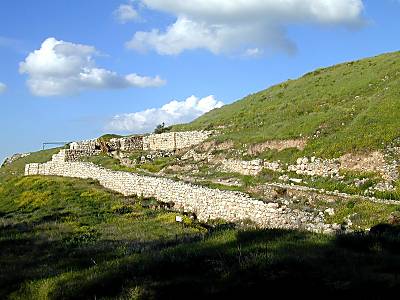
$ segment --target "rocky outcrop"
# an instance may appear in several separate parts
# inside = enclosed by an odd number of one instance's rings
[[[385,164],[386,166],[385,155],[381,152],[375,151],[368,154],[345,154],[339,158],[340,166],[341,169],[363,172],[374,172],[379,173],[385,176]]]
[[[15,161],[19,159],[30,155],[32,153],[21,153],[23,154],[18,153],[16,154],[15,154],[10,157],[5,158],[5,159],[1,166],[0,167],[3,167],[11,164]]]

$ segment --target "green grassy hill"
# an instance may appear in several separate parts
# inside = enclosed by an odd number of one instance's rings
[[[44,163],[51,160],[53,154],[55,154],[59,152],[61,148],[55,148],[51,149],[45,150],[35,152],[25,157],[18,159],[11,164],[4,166],[0,168],[0,186],[6,182],[7,180],[12,179],[16,177],[24,175],[25,165],[31,163]]]
[[[334,157],[349,152],[379,149],[400,136],[400,52],[395,52],[357,61],[345,63],[311,72],[296,80],[289,80],[261,92],[250,95],[243,99],[234,103],[212,111],[195,120],[190,124],[175,126],[174,130],[203,129],[217,129],[222,126],[221,134],[217,138],[221,140],[232,140],[238,145],[259,143],[267,140],[288,139],[303,137],[310,138],[304,153],[327,157]],[[315,138],[316,133],[319,137]]]

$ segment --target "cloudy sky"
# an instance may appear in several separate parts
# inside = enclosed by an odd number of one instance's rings
[[[127,134],[152,131],[158,123],[171,124],[188,122],[203,114],[281,81],[297,77],[316,68],[396,50],[400,50],[398,31],[400,27],[400,2],[396,0],[172,0],[56,0],[1,0],[0,5],[0,145],[0,160],[11,153],[38,150],[43,142],[76,140],[95,137],[107,132]]]

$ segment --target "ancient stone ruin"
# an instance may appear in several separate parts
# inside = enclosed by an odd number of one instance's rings
[[[116,151],[129,152],[138,150],[153,151],[173,151],[187,148],[199,144],[207,139],[212,135],[212,131],[188,131],[184,132],[172,132],[157,134],[153,134],[142,136],[134,136],[119,138],[114,138],[104,143],[101,139],[74,142],[70,144],[70,151],[80,151],[88,156],[94,155],[96,151],[103,150],[102,147],[107,148],[108,152]]]
[[[244,160],[213,153],[213,141],[206,141],[214,132],[206,131],[189,131],[185,132],[169,132],[160,134],[140,135],[120,138],[88,140],[71,143],[69,149],[64,149],[53,156],[51,161],[43,164],[26,164],[25,175],[51,175],[82,178],[93,178],[105,187],[123,194],[156,198],[159,201],[167,204],[175,209],[196,214],[200,221],[223,219],[229,222],[241,222],[249,220],[259,227],[302,229],[318,232],[332,232],[339,229],[337,225],[324,224],[325,211],[305,211],[293,208],[290,204],[277,202],[271,189],[286,190],[288,194],[305,194],[309,196],[315,193],[319,197],[340,197],[346,200],[353,196],[335,191],[331,193],[301,186],[303,180],[300,176],[319,177],[328,177],[337,180],[342,180],[341,171],[346,170],[364,172],[374,172],[380,175],[382,179],[374,189],[389,190],[393,188],[392,183],[399,178],[397,163],[386,154],[377,151],[369,155],[347,155],[334,159],[324,159],[313,157],[299,157],[294,164],[283,163],[279,161],[269,161],[261,159]],[[280,182],[264,185],[267,200],[257,200],[243,193],[208,188],[191,183],[158,177],[165,173],[159,172],[157,176],[148,176],[127,172],[116,172],[82,161],[82,157],[97,155],[103,152],[119,159],[121,164],[129,167],[159,158],[176,155],[178,161],[184,164],[169,166],[179,169],[186,168],[190,172],[191,166],[205,163],[218,172],[233,173],[258,177],[264,169],[278,173]],[[287,143],[262,144],[269,147],[303,146],[298,140]],[[376,202],[380,201],[366,193],[364,198]],[[217,146],[229,149],[232,146],[228,142]],[[139,153],[139,159],[129,158]],[[362,184],[364,179],[355,178]],[[301,178],[295,178],[297,174]]]
[[[61,150],[58,154],[54,155],[52,161],[42,164],[35,163],[25,165],[25,176],[34,175],[59,176],[99,180],[100,185],[128,196],[132,195],[155,198],[159,201],[168,204],[178,211],[195,213],[200,221],[206,221],[218,219],[223,219],[229,222],[251,221],[261,228],[278,228],[303,229],[315,232],[331,233],[338,229],[338,225],[324,224],[324,213],[316,214],[295,209],[276,203],[268,203],[254,199],[243,193],[213,189],[165,178],[147,176],[126,172],[119,172],[108,170],[90,163],[83,162],[69,161],[66,155],[66,150]]]

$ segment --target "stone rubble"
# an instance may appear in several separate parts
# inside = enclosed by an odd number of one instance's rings
[[[324,159],[313,157],[309,158],[305,157],[298,158],[295,164],[287,166],[286,170],[279,161],[275,162],[264,161],[260,159],[251,160],[225,159],[214,159],[213,155],[201,154],[197,154],[191,150],[183,158],[192,158],[196,161],[208,159],[208,163],[219,164],[218,170],[223,172],[236,173],[247,175],[256,176],[261,173],[263,169],[267,169],[276,172],[284,173],[286,171],[295,173],[299,175],[328,177],[340,180],[346,178],[340,174],[340,170],[350,170],[362,172],[373,172],[379,171],[383,181],[378,183],[370,189],[372,193],[375,190],[386,191],[395,189],[393,182],[399,178],[398,165],[396,159],[390,163],[381,162],[378,169],[373,163],[368,169],[368,164],[363,161],[347,162],[345,165],[342,158],[338,159]],[[296,178],[292,179],[287,175],[283,174],[278,178],[284,182],[291,181],[299,183]],[[354,184],[359,187],[367,182],[369,178],[360,178],[354,180]]]
[[[193,159],[194,161],[195,162],[199,162],[210,158],[211,155],[208,153],[198,153],[193,149],[191,149],[185,153],[181,158],[181,160],[188,160]]]
[[[299,175],[329,177],[340,181],[346,177],[340,174],[340,170],[347,171],[352,171],[370,173],[376,173],[380,175],[383,181],[370,188],[371,195],[375,191],[389,191],[395,189],[393,183],[399,179],[399,169],[397,160],[376,151],[367,156],[361,156],[345,155],[336,159],[323,159],[315,157],[301,157],[297,159],[296,164],[285,166],[279,161],[269,161],[260,159],[246,160],[220,158],[209,153],[197,153],[193,148],[183,155],[182,160],[192,159],[196,162],[203,161],[216,166],[218,171],[230,173],[237,173],[245,175],[257,176],[265,169],[280,173],[289,172],[293,172]],[[355,178],[354,185],[359,187],[367,182],[369,178]],[[285,182],[289,181],[293,181],[287,174],[282,174],[279,179]],[[397,147],[392,150],[395,151],[400,147]],[[399,150],[396,151],[398,156]],[[298,183],[295,178],[295,183]]]
[[[376,151],[367,156],[356,156],[348,154],[336,159],[322,159],[313,157],[309,158],[305,157],[298,158],[295,165],[289,165],[288,170],[302,175],[328,177],[338,179],[342,179],[345,177],[340,175],[340,170],[344,170],[371,173],[377,173],[382,176],[383,182],[380,182],[370,190],[375,190],[386,191],[394,189],[393,182],[399,179],[398,164],[396,160],[390,160],[388,156],[377,151]],[[355,181],[355,185],[359,186],[365,183],[367,179],[363,178]]]
[[[263,169],[267,169],[276,172],[283,172],[280,162],[271,162],[265,161],[261,159],[250,160],[250,161],[230,159],[224,159],[220,161],[219,171],[237,173],[244,175],[250,175],[255,176],[259,174]]]
[[[225,159],[221,161],[221,166],[220,164],[219,170],[225,172],[232,172],[241,174],[246,175],[250,175],[254,176],[259,174],[263,169],[263,164],[262,160],[258,159],[257,160],[245,161],[229,159]]]
[[[381,199],[374,197],[346,194],[348,193],[342,193],[338,191],[325,191],[324,189],[320,189],[304,186],[285,183],[267,183],[262,186],[262,191],[265,196],[277,195],[282,193],[289,198],[294,199],[300,198],[317,199],[323,200],[327,202],[333,202],[339,199],[344,200],[364,200],[376,203],[390,205],[397,205],[400,203],[396,200]]]
[[[310,159],[306,157],[298,158],[295,165],[288,165],[288,171],[294,172],[298,174],[310,176],[335,177],[339,176],[340,163],[336,159],[327,160],[319,159],[321,158],[311,157]]]

